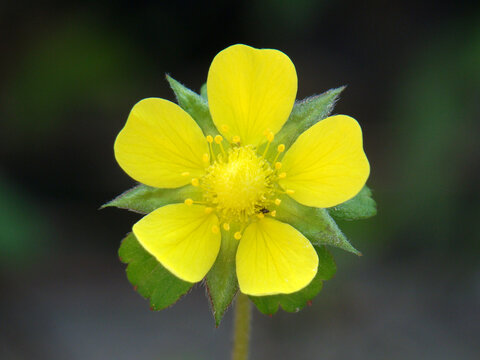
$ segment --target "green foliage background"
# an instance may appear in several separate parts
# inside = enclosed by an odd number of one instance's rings
[[[235,42],[284,50],[296,65],[299,81],[299,99],[347,84],[334,111],[354,116],[362,125],[366,152],[373,167],[369,183],[379,207],[377,217],[357,222],[338,220],[339,226],[363,257],[333,249],[338,271],[311,305],[295,315],[280,311],[272,318],[255,312],[254,352],[259,359],[371,358],[478,359],[480,244],[478,240],[480,154],[478,150],[480,75],[480,7],[475,2],[401,1],[296,1],[214,2],[210,4],[186,0],[175,2],[114,2],[87,1],[62,2],[5,1],[0,4],[0,25],[3,51],[0,60],[0,274],[0,358],[75,359],[113,358],[224,359],[230,346],[231,312],[227,311],[223,323],[215,331],[203,289],[196,286],[174,307],[154,314],[125,278],[125,266],[117,258],[118,245],[141,215],[114,209],[97,210],[100,205],[135,185],[114,162],[112,145],[133,104],[144,97],[156,96],[174,100],[165,73],[198,92],[205,81],[210,61],[219,50]]]

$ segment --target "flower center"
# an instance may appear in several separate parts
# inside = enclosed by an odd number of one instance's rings
[[[266,131],[267,144],[263,148],[261,156],[257,153],[257,149],[251,145],[241,146],[240,136],[234,136],[226,151],[223,145],[223,137],[219,135],[214,137],[207,135],[206,140],[209,145],[209,153],[202,154],[203,160],[209,165],[206,169],[206,174],[201,178],[192,178],[191,184],[202,189],[203,199],[200,201],[189,198],[185,199],[185,205],[191,205],[195,203],[206,205],[205,210],[208,214],[215,211],[223,225],[225,231],[231,231],[230,223],[237,230],[234,234],[235,239],[240,240],[243,231],[250,221],[263,218],[267,214],[272,217],[276,217],[276,209],[281,205],[281,199],[274,197],[278,193],[292,194],[293,190],[282,191],[277,184],[278,179],[286,178],[286,172],[279,172],[282,166],[279,157],[285,150],[285,144],[278,145],[273,161],[267,161],[269,149],[274,137],[273,133]],[[221,152],[215,153],[213,143],[217,144]],[[215,225],[211,230],[216,233],[221,230]],[[189,176],[190,172],[184,172],[182,176]]]
[[[202,184],[204,188],[204,200],[215,207],[218,215],[222,220],[228,223],[233,222],[247,222],[251,216],[260,213],[266,209],[268,201],[274,194],[274,172],[269,163],[262,157],[257,155],[253,148],[248,146],[230,148],[223,156],[219,155],[216,161],[207,169],[207,173],[202,179]]]

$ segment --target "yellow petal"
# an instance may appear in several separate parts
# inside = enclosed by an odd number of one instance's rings
[[[241,238],[236,257],[237,273],[240,288],[243,293],[257,296],[292,293],[298,291],[308,285],[316,274],[318,266],[318,256],[310,242],[296,229],[289,225],[270,218],[265,218],[248,226]]]
[[[115,155],[117,161],[125,172],[137,181],[150,186],[162,188],[176,188],[190,183],[191,179],[203,175],[205,164],[202,159],[203,154],[208,153],[208,147],[201,129],[189,115],[177,105],[167,100],[156,98],[147,98],[136,104],[133,108],[124,127],[117,137],[114,147]]]
[[[283,53],[277,50],[267,49],[257,49],[244,45],[233,45],[217,54],[210,67],[207,82],[207,91],[210,110],[214,123],[224,137],[231,141],[234,136],[239,136],[242,144],[251,144],[256,145],[265,140],[265,131],[278,132],[287,119],[292,109],[297,89],[297,77],[295,67],[289,58]]]
[[[196,205],[173,204],[162,207],[147,215],[133,226],[133,232],[142,246],[150,253],[166,268],[180,279],[190,282],[197,282],[203,279],[214,263],[220,248],[221,240],[217,216],[210,212],[206,212],[204,206]]]
[[[286,172],[286,177],[279,180],[280,185],[285,189],[293,190],[293,193],[287,192],[290,196],[303,205],[322,208],[332,207],[348,200],[356,195],[363,187],[369,175],[370,168],[368,160],[364,152],[362,142],[362,132],[360,126],[356,120],[348,116],[342,115],[335,115],[319,122],[301,134],[285,155],[282,161],[282,170]]]

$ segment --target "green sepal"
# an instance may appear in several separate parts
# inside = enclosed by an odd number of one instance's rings
[[[372,191],[365,185],[360,192],[353,198],[341,204],[334,207],[328,209],[329,214],[336,220],[345,220],[349,221],[365,219],[375,216],[377,212],[376,203],[372,196]]]
[[[187,185],[181,188],[169,189],[161,189],[148,186],[141,184],[123,193],[116,198],[106,204],[102,205],[101,209],[108,207],[116,207],[144,214],[149,213],[163,206],[174,203],[182,203],[185,199],[190,198],[197,200],[202,199],[202,194],[200,189],[191,185]]]
[[[325,246],[314,246],[319,258],[319,264],[317,274],[308,286],[297,292],[290,294],[275,295],[258,297],[254,296],[249,297],[261,313],[268,315],[273,315],[278,311],[278,307],[281,306],[284,311],[291,312],[297,312],[304,308],[306,304],[311,302],[316,295],[321,291],[323,285],[323,281],[331,279],[334,275],[336,271],[336,266],[333,257],[326,248]]]
[[[133,233],[130,233],[122,242],[118,252],[120,260],[124,263],[128,264],[126,271],[128,280],[143,297],[150,300],[150,305],[152,310],[161,310],[170,306],[177,302],[181,296],[187,293],[194,284],[181,280],[173,275],[166,269],[150,254],[140,245]]]
[[[222,228],[222,239],[220,251],[213,266],[206,276],[206,281],[207,291],[211,304],[216,326],[218,327],[221,321],[223,316],[231,303],[238,290],[235,261],[236,253],[239,241],[232,237],[236,230],[224,231]]]
[[[207,88],[207,84],[205,83],[201,86],[200,93],[201,97],[208,101]]]
[[[214,136],[218,134],[218,132],[213,122],[209,109],[207,100],[200,95],[189,89],[168,75],[165,75],[170,85],[176,96],[179,106],[189,114],[195,120],[202,130],[205,135],[210,135]]]
[[[291,146],[298,136],[317,122],[327,117],[332,112],[341,92],[345,89],[346,85],[338,88],[331,89],[319,95],[309,97],[295,103],[289,118],[280,131],[280,132],[275,135],[275,139],[273,145],[284,144],[287,150]]]
[[[288,195],[284,194],[278,197],[282,201],[280,206],[276,210],[276,219],[283,222],[288,223],[297,229],[315,245],[325,245],[334,246],[353,253],[357,255],[362,255],[359,251],[354,248],[341,231],[326,209],[320,208],[308,207],[298,203]]]

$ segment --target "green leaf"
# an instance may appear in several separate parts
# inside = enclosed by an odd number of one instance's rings
[[[207,290],[211,303],[216,325],[218,327],[223,316],[230,305],[238,289],[238,284],[236,275],[235,256],[239,241],[233,237],[235,230],[225,231],[222,228],[222,241],[220,250],[216,260],[212,268],[209,272],[206,277]]]
[[[328,280],[332,278],[336,271],[336,266],[333,257],[328,251],[325,246],[315,246],[319,259],[319,267],[316,275],[309,285],[300,291],[290,294],[258,297],[250,296],[251,299],[259,310],[261,312],[268,315],[275,314],[280,306],[287,312],[297,312],[306,306],[305,305],[311,302],[316,295],[321,291],[324,280]]]
[[[366,219],[376,215],[377,212],[376,203],[372,197],[372,191],[365,185],[362,190],[353,198],[341,204],[334,207],[328,209],[329,214],[334,218],[338,220],[345,220],[350,221],[355,220]]]
[[[341,92],[346,88],[343,85],[342,87],[331,89],[320,95],[312,96],[300,101],[296,102],[293,108],[289,118],[278,134],[276,136],[273,144],[275,147],[279,144],[285,144],[287,150],[290,147],[299,135],[306,130],[319,121],[327,117],[332,112]]]
[[[284,194],[279,197],[281,204],[276,210],[276,219],[288,223],[305,235],[314,245],[325,245],[334,246],[353,253],[357,255],[361,255],[361,253],[353,247],[339,228],[326,209],[317,208],[304,206],[295,201],[289,196]]]
[[[210,114],[207,100],[205,98],[189,89],[168,75],[165,75],[169,83],[176,96],[179,106],[189,114],[190,114],[200,127],[205,135],[210,135],[214,136],[218,134],[218,132],[213,122]]]
[[[133,211],[145,214],[165,205],[173,203],[182,203],[185,199],[190,198],[197,200],[202,198],[202,194],[200,189],[191,185],[187,185],[183,187],[174,189],[165,189],[155,188],[141,184],[123,193],[116,198],[102,206],[101,209],[108,207],[116,207]]]
[[[151,310],[161,310],[174,304],[182,295],[186,294],[193,284],[179,279],[172,274],[166,269],[151,255],[143,248],[131,232],[122,242],[118,253],[121,261],[128,264],[126,271],[128,279],[137,291],[145,298],[150,299]]]

